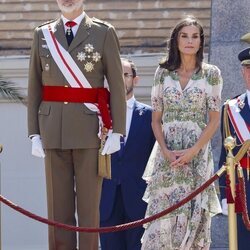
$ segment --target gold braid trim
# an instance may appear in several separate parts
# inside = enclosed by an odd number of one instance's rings
[[[224,106],[223,124],[224,124],[223,130],[223,134],[224,138],[228,138],[226,137],[231,136],[229,124],[228,109],[228,104],[227,102]],[[250,140],[246,140],[241,146],[240,150],[238,152],[235,157],[235,162],[238,163],[244,156],[249,149],[250,147]]]
[[[235,158],[235,162],[239,162],[243,157],[249,149],[250,147],[250,140],[246,140],[242,145],[240,149],[236,155]]]
[[[224,110],[223,121],[224,126],[223,133],[224,139],[230,136],[231,136],[229,124],[228,111],[228,106],[229,106],[227,102],[224,106]]]
[[[104,128],[102,128],[101,143],[100,150],[99,148],[98,161],[98,174],[99,176],[107,179],[111,179],[111,156],[106,154],[104,155],[101,154],[105,144],[107,135],[108,133],[108,129]]]

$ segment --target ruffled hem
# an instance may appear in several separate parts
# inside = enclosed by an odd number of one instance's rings
[[[195,229],[190,224],[190,220],[185,216],[177,216],[175,217],[169,218],[153,221],[145,231],[143,236],[141,240],[142,244],[141,250],[192,250],[202,250],[208,249],[211,243],[210,226],[211,222],[211,218],[207,217],[203,217],[201,228],[199,224]]]

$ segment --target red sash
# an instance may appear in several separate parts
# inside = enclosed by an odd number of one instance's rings
[[[43,101],[62,102],[85,103],[92,103],[97,104],[100,111],[100,114],[105,127],[109,129],[112,127],[112,123],[111,118],[109,106],[110,100],[110,95],[109,91],[105,88],[78,88],[58,86],[43,86],[43,95],[42,97]]]
[[[247,154],[240,160],[240,164],[242,168],[246,169],[250,167],[249,165],[250,161],[250,159],[248,155]],[[248,128],[249,132],[250,130],[250,124],[246,124]]]

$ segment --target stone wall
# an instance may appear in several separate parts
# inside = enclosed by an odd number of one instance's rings
[[[113,0],[93,1],[87,0],[85,3],[88,15],[97,17],[113,24],[116,28],[121,45],[122,53],[161,52],[165,49],[170,30],[180,18],[187,14],[196,16],[200,19],[204,26],[206,35],[206,47],[208,47],[210,30],[210,16],[211,0],[158,0],[154,1],[144,0],[139,1],[123,0]],[[34,28],[46,21],[54,19],[59,16],[56,0],[0,0],[0,55],[14,55],[29,54]]]
[[[239,1],[231,0],[213,0],[211,8],[211,38],[209,56],[209,61],[219,67],[221,71],[224,83],[222,94],[222,100],[224,101],[237,95],[245,91],[245,87],[241,72],[241,67],[238,58],[238,53],[244,48],[249,47],[249,44],[240,41],[240,38],[246,33],[250,32],[250,20],[248,17],[250,9],[250,0],[244,0]],[[213,140],[213,145],[216,167],[219,160],[221,144],[220,132],[218,131]]]

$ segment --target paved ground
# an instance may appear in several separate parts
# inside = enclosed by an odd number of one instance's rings
[[[210,250],[227,250],[229,249],[228,242],[228,217],[221,214],[213,217],[212,222],[212,244]]]

